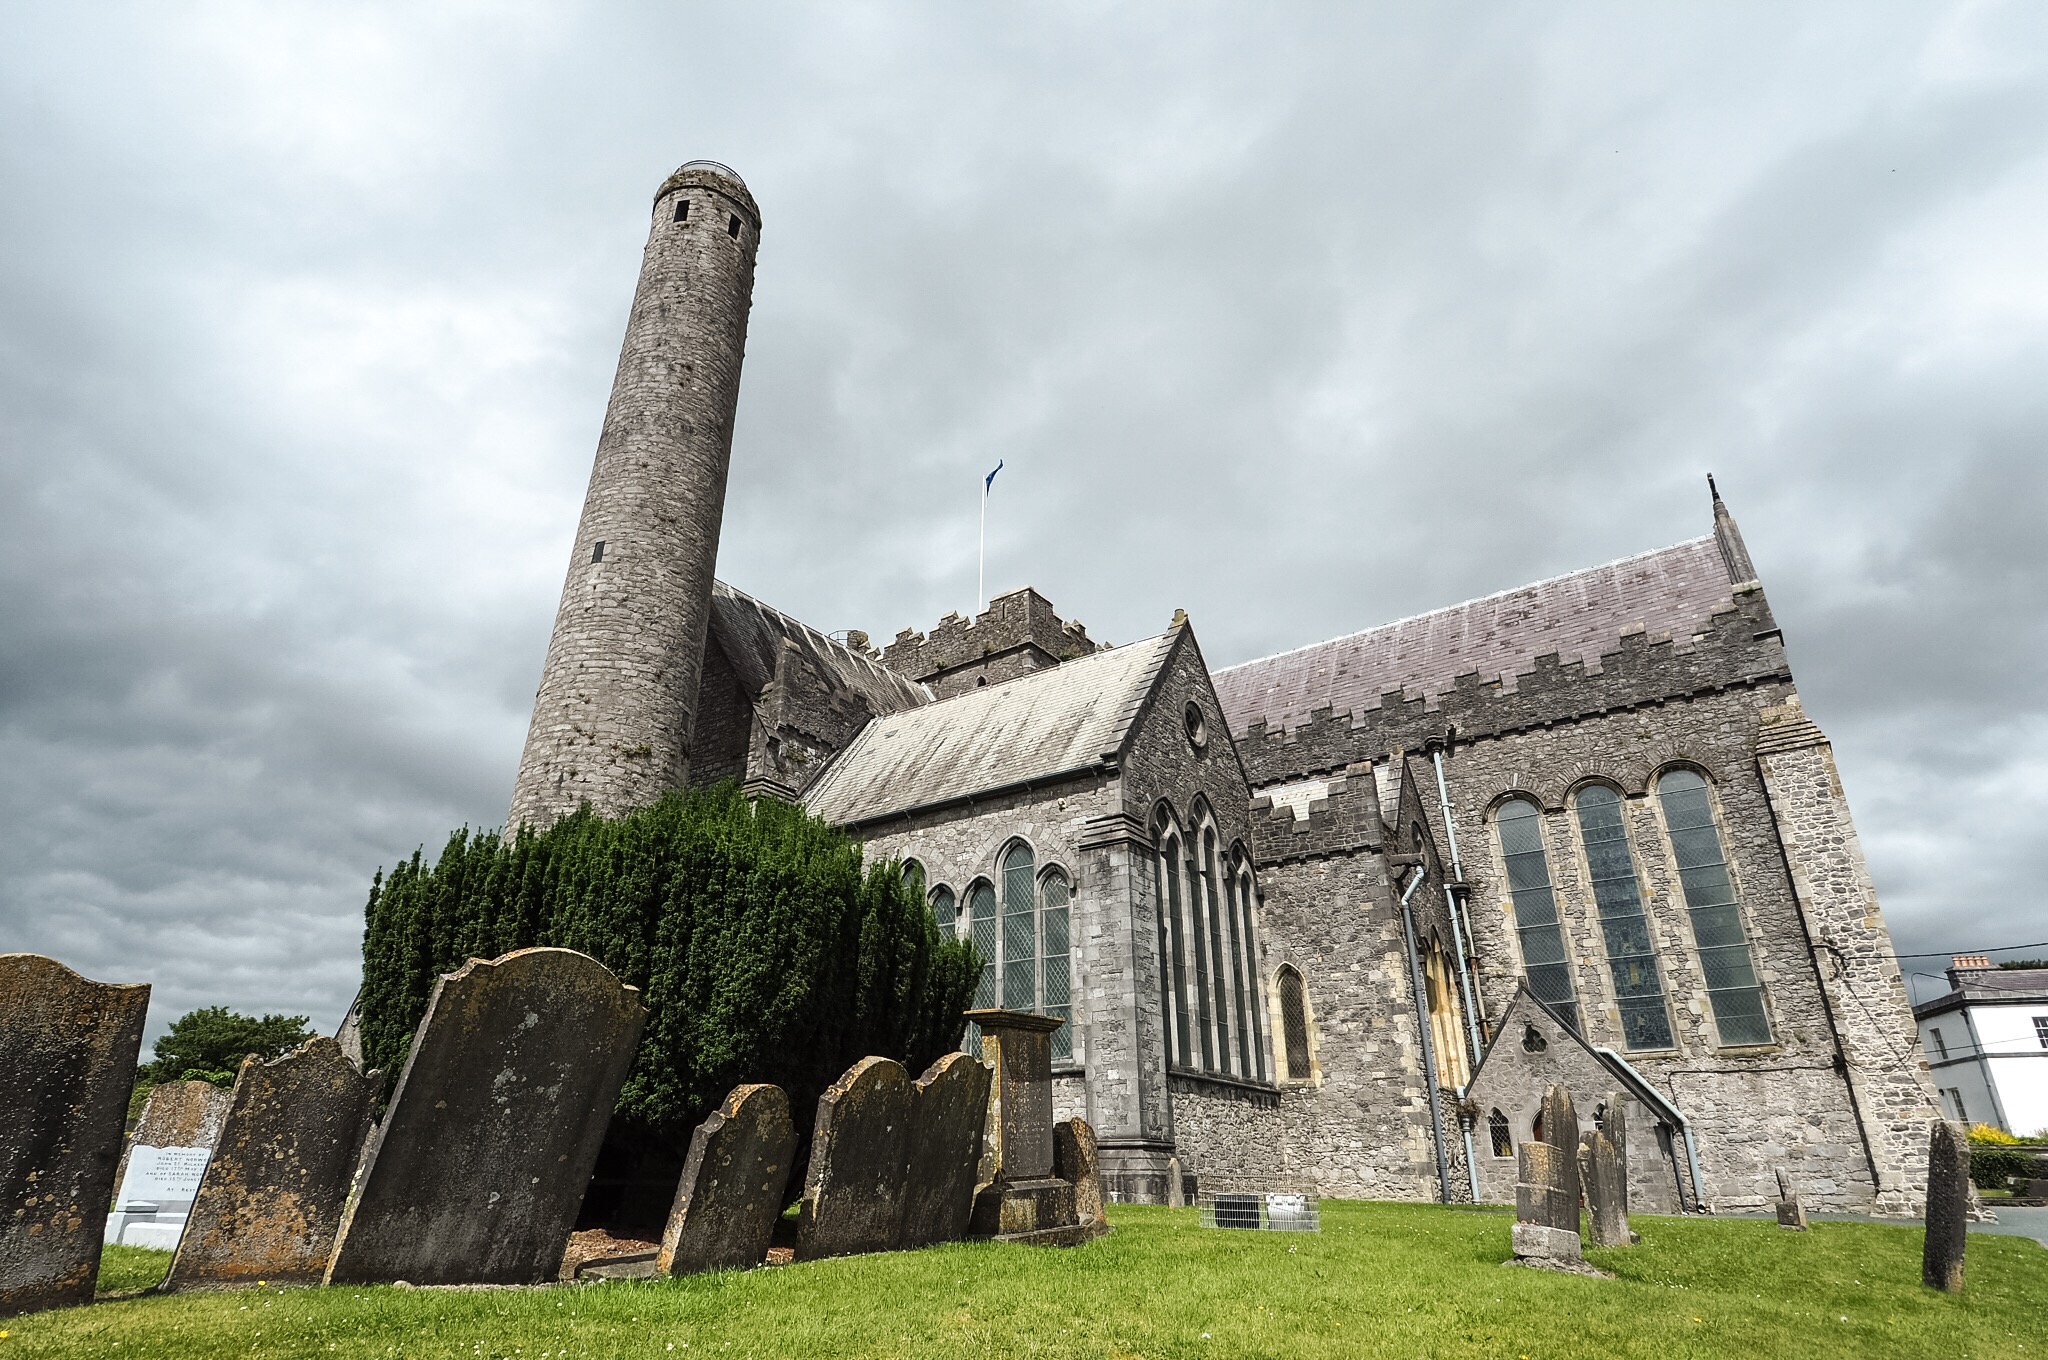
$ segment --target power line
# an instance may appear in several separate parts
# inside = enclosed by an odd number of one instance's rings
[[[2026,944],[1965,950],[1949,950],[1912,954],[1895,954],[1897,958],[1950,957],[1960,954],[1987,954],[2028,949],[2048,948],[2048,941]]]

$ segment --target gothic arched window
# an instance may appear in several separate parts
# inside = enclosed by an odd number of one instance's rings
[[[1266,1039],[1263,1028],[1264,1002],[1257,989],[1260,969],[1254,918],[1255,891],[1250,872],[1241,868],[1234,876],[1237,887],[1235,898],[1238,926],[1246,967],[1245,975],[1251,990],[1245,1001],[1249,1012],[1251,1061],[1250,1077],[1261,1082],[1268,1080]]]
[[[985,1009],[997,1006],[996,964],[999,957],[996,896],[988,880],[977,880],[968,890],[967,909],[970,941],[983,964],[976,986],[974,1006]]]
[[[1294,1081],[1311,1080],[1312,1066],[1309,1021],[1304,985],[1300,973],[1290,965],[1283,965],[1278,972],[1278,987],[1284,1035],[1286,1079]]]
[[[1495,1108],[1491,1112],[1487,1122],[1492,1155],[1498,1158],[1508,1158],[1514,1155],[1513,1143],[1509,1121],[1499,1109]]]
[[[1569,963],[1543,844],[1542,815],[1537,805],[1527,799],[1513,798],[1501,806],[1495,820],[1505,863],[1527,980],[1534,996],[1574,1031],[1581,1030]]]
[[[949,887],[940,884],[931,894],[931,908],[935,924],[943,940],[957,938],[958,926],[958,913],[955,895]]]
[[[1182,888],[1182,863],[1178,837],[1169,829],[1161,840],[1156,870],[1164,890],[1159,896],[1162,912],[1162,966],[1170,975],[1175,1060],[1182,1067],[1193,1067],[1191,1021],[1186,970],[1187,938]]]
[[[1234,1068],[1234,1052],[1241,1053],[1243,1027],[1241,978],[1234,989],[1230,961],[1234,961],[1236,952],[1235,932],[1223,908],[1214,828],[1206,826],[1202,834],[1201,876],[1204,887],[1211,944],[1215,997],[1216,1058],[1210,1069],[1227,1073]],[[1237,1042],[1233,1044],[1233,1000],[1237,1022]]]
[[[1064,872],[1054,869],[1047,871],[1040,884],[1042,903],[1042,984],[1040,1009],[1047,1014],[1069,1021],[1052,1035],[1051,1045],[1053,1059],[1070,1059],[1073,1053],[1072,1032],[1070,941],[1070,884]]]
[[[1771,1043],[1771,1033],[1749,945],[1725,859],[1706,781],[1694,771],[1676,768],[1658,780],[1658,792],[1698,951],[1720,1042],[1727,1046]]]
[[[1616,995],[1625,1045],[1630,1050],[1670,1048],[1673,1042],[1671,1026],[1623,817],[1621,800],[1613,789],[1597,784],[1582,789],[1574,801]]]
[[[1009,1010],[1028,1011],[1035,1009],[1037,974],[1035,876],[1035,858],[1030,848],[1020,843],[1011,847],[1002,862],[1002,1006]]]

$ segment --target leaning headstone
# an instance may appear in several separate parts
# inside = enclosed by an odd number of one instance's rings
[[[1064,1021],[1056,1017],[999,1010],[969,1011],[966,1016],[980,1026],[985,1055],[994,1066],[992,1123],[997,1141],[994,1178],[977,1193],[971,1231],[977,1236],[1042,1245],[1077,1245],[1107,1231],[1105,1222],[1080,1220],[1075,1210],[1075,1184],[1054,1174],[1050,1040]]]
[[[967,1234],[974,1203],[991,1082],[989,1065],[963,1052],[943,1054],[915,1084],[900,1245],[907,1248],[958,1240]]]
[[[1629,1246],[1633,1239],[1628,1219],[1626,1165],[1619,1151],[1602,1129],[1584,1135],[1581,1154],[1581,1167],[1587,1207],[1588,1239],[1595,1247]]]
[[[796,1142],[787,1096],[779,1086],[753,1083],[735,1088],[715,1113],[695,1129],[655,1266],[662,1273],[680,1275],[718,1269],[746,1269],[759,1265],[766,1257],[777,1219],[783,1210]]]
[[[555,1278],[646,1017],[638,994],[592,957],[564,949],[535,947],[488,961],[474,959],[438,981],[344,1217],[325,1277],[328,1283],[531,1284]]]
[[[266,1063],[252,1055],[242,1061],[223,1124],[163,1289],[230,1287],[257,1283],[312,1284],[322,1280],[368,1128],[382,1073],[361,1073],[332,1037],[314,1036],[294,1052]]]
[[[1777,1167],[1774,1171],[1780,1195],[1776,1205],[1777,1222],[1781,1227],[1798,1231],[1808,1231],[1808,1223],[1804,1208],[1784,1167]]]
[[[86,1302],[92,1299],[149,999],[148,984],[96,984],[44,955],[0,954],[0,1126],[0,1317]]]
[[[795,1259],[804,1260],[893,1249],[899,1244],[910,1143],[909,1128],[914,1092],[904,1067],[890,1059],[870,1056],[855,1064],[819,1098],[806,1189],[800,1212]]]
[[[1104,1222],[1106,1218],[1100,1174],[1098,1142],[1092,1126],[1084,1119],[1072,1118],[1054,1125],[1054,1173],[1075,1186],[1075,1214],[1080,1223]]]
[[[1629,1210],[1628,1155],[1626,1106],[1623,1094],[1617,1091],[1609,1093],[1605,1105],[1605,1113],[1601,1128],[1611,1143],[1623,1172],[1621,1210],[1625,1217]]]
[[[1177,1156],[1168,1158],[1166,1170],[1165,1202],[1168,1207],[1179,1208],[1186,1207],[1186,1198],[1183,1168]]]
[[[177,1246],[228,1106],[229,1092],[205,1080],[166,1082],[152,1088],[123,1156],[114,1211],[108,1218],[105,1241],[168,1250]]]
[[[1518,1145],[1517,1220],[1512,1229],[1512,1251],[1517,1260],[1572,1263],[1582,1259],[1582,1243],[1576,1227],[1565,1227],[1567,1190],[1564,1165],[1577,1159],[1564,1157],[1551,1142],[1530,1140]],[[1575,1225],[1578,1216],[1574,1204],[1569,1215]]]
[[[1970,1150],[1967,1138],[1946,1120],[1936,1120],[1932,1129],[1926,1199],[1925,1235],[1923,1253],[1923,1281],[1927,1286],[1951,1292],[1962,1291],[1970,1182]]]
[[[1579,1172],[1578,1154],[1581,1138],[1580,1123],[1569,1091],[1561,1085],[1552,1085],[1546,1092],[1542,1105],[1544,1141],[1559,1151],[1562,1201],[1569,1206],[1568,1220],[1553,1225],[1577,1230],[1579,1223],[1578,1207],[1583,1197],[1583,1187]]]

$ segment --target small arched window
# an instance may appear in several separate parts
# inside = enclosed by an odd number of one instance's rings
[[[1488,1119],[1488,1130],[1492,1154],[1495,1158],[1507,1158],[1514,1156],[1514,1150],[1509,1121],[1499,1108],[1493,1108]]]
[[[1626,1047],[1631,1050],[1670,1048],[1673,1040],[1654,949],[1623,818],[1621,800],[1613,789],[1598,784],[1585,787],[1575,798],[1579,827],[1606,947]]]
[[[1541,811],[1532,801],[1515,797],[1504,804],[1496,816],[1496,827],[1502,848],[1528,984],[1534,996],[1575,1032],[1580,1027],[1569,962],[1544,848]]]
[[[1283,965],[1278,974],[1278,986],[1285,1043],[1286,1078],[1293,1081],[1308,1081],[1312,1074],[1311,1050],[1305,989],[1300,974],[1290,965]]]
[[[925,895],[925,874],[921,863],[914,859],[904,859],[901,864],[901,877],[906,887],[920,897]]]
[[[955,939],[958,932],[958,911],[955,896],[950,888],[941,885],[931,893],[931,908],[935,924],[942,939]]]
[[[1694,771],[1677,768],[1658,780],[1659,796],[1699,954],[1720,1042],[1725,1045],[1767,1044],[1772,1040],[1762,996],[1705,780]]]
[[[1035,858],[1030,848],[1020,843],[1011,847],[1004,857],[1002,868],[1002,1007],[1013,1010],[1030,1011],[1035,1008],[1037,972],[1035,877]]]
[[[983,965],[977,982],[974,1005],[978,1008],[994,1008],[997,1004],[996,966],[998,957],[998,944],[996,898],[992,886],[985,880],[978,880],[969,889],[967,900],[970,940]]]

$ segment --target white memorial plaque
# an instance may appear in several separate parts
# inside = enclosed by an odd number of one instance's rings
[[[195,1199],[200,1180],[210,1156],[208,1147],[154,1147],[137,1144],[131,1150],[117,1205],[138,1201],[153,1202],[165,1215],[182,1215]]]

